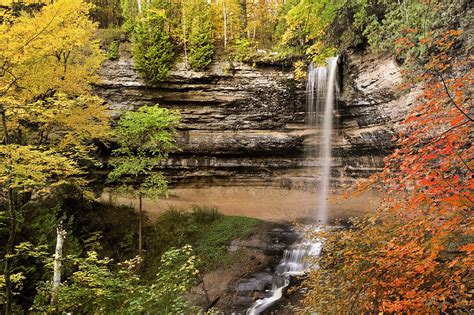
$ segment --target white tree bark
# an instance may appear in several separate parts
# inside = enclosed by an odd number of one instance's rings
[[[57,296],[57,292],[61,283],[62,261],[63,244],[67,233],[64,228],[61,222],[57,228],[57,238],[55,254],[54,260],[53,279],[52,293],[51,300],[51,304],[55,304]]]
[[[142,200],[142,196],[140,193],[139,198],[139,222],[138,235],[139,239],[138,250],[140,255],[142,254],[143,250],[143,209],[142,204],[143,204]]]
[[[225,0],[223,0],[222,4],[223,6],[223,10],[224,28],[224,50],[226,50],[227,44],[227,15],[225,3]]]
[[[183,40],[184,51],[185,63],[185,68],[188,69],[189,69],[188,61],[187,44],[187,34],[186,29],[187,27],[186,22],[186,18],[185,5],[184,1],[181,1],[182,11],[182,22]]]
[[[141,0],[137,0],[137,2],[138,12],[141,13],[142,11],[142,5]]]

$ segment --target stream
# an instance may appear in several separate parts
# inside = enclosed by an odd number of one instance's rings
[[[321,242],[311,242],[303,240],[285,250],[282,259],[275,269],[272,280],[272,288],[267,297],[257,300],[246,312],[247,315],[255,315],[261,313],[273,305],[282,298],[285,289],[289,286],[291,277],[300,276],[304,275],[312,266],[309,257],[315,257],[320,255],[322,247]]]
[[[321,162],[320,173],[314,176],[319,179],[320,185],[317,196],[318,202],[314,214],[319,224],[327,224],[329,203],[331,166],[332,162],[332,141],[333,117],[339,91],[337,72],[339,59],[337,56],[326,60],[326,66],[316,67],[311,63],[308,68],[307,85],[306,89],[307,97],[307,111],[306,124],[320,131],[318,156]],[[321,254],[322,242],[310,242],[304,239],[292,246],[284,252],[283,258],[277,266],[272,279],[272,288],[269,292],[269,296],[258,300],[247,310],[246,315],[255,315],[261,313],[273,305],[282,298],[285,289],[290,283],[291,277],[304,275],[311,267],[309,256],[317,256]]]

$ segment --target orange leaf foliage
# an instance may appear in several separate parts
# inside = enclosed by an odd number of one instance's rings
[[[425,72],[413,81],[423,85],[423,90],[412,112],[402,124],[404,131],[399,135],[398,148],[386,160],[385,170],[369,181],[371,187],[376,182],[380,182],[384,194],[390,196],[384,202],[382,211],[370,221],[380,220],[376,225],[366,221],[353,222],[355,228],[323,236],[329,252],[336,251],[332,258],[322,257],[319,262],[322,270],[332,276],[324,276],[317,270],[308,283],[318,280],[320,284],[312,287],[314,293],[326,282],[325,288],[334,299],[330,303],[343,305],[335,312],[376,313],[415,313],[420,314],[466,312],[473,297],[467,288],[474,269],[472,254],[474,250],[473,218],[472,211],[474,207],[472,162],[474,158],[472,143],[474,129],[470,101],[470,90],[474,76],[468,60],[455,62],[448,52],[462,32],[457,29],[440,34],[433,43],[433,50],[437,52],[426,64]],[[401,38],[395,44],[406,44],[406,39]],[[309,305],[319,303],[308,298]],[[374,268],[367,274],[369,266]]]

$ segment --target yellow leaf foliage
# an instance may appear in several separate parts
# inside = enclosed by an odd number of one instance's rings
[[[25,192],[35,190],[39,191],[54,186],[60,185],[69,182],[81,173],[75,163],[52,150],[48,150],[42,151],[32,146],[4,145],[0,147],[0,159],[3,163],[0,163],[0,186],[10,189],[14,189]],[[83,184],[82,180],[75,183],[78,184]]]
[[[105,106],[103,100],[96,96],[83,95],[71,98],[63,94],[59,94],[45,100],[41,100],[13,108],[8,112],[8,120],[10,124],[10,129],[15,130],[21,130],[23,135],[28,135],[27,143],[31,144],[42,145],[46,144],[55,146],[56,150],[63,152],[73,152],[79,154],[83,157],[89,152],[91,141],[92,139],[104,140],[108,138],[109,134],[109,117]],[[36,130],[30,130],[32,125],[36,126]]]
[[[62,92],[75,95],[86,93],[90,88],[90,84],[98,79],[96,73],[103,58],[99,48],[98,41],[94,39],[96,25],[88,19],[88,15],[91,5],[81,0],[58,0],[45,5],[39,12],[30,14],[23,13],[18,17],[12,17],[10,23],[0,23],[0,41],[2,45],[0,52],[0,104],[19,104],[29,101],[33,98],[53,92]]]

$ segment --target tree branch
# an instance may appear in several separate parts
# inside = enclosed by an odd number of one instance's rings
[[[445,81],[443,77],[439,72],[440,71],[435,70],[435,73],[438,75],[442,82],[445,90],[451,103],[466,117],[469,121],[474,122],[474,119],[470,117],[467,113],[463,111],[463,109],[458,106],[452,97],[447,86]]]

